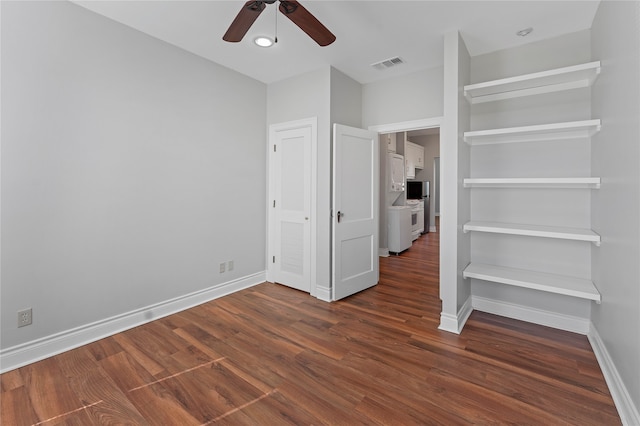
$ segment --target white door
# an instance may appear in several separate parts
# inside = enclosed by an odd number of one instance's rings
[[[269,280],[307,292],[311,291],[311,269],[312,179],[311,154],[313,141],[315,140],[315,119],[274,125],[270,127],[270,194],[269,205],[270,237]]]
[[[379,181],[379,150],[378,133],[334,123],[333,134],[333,176],[332,269],[332,299],[337,300],[376,285],[379,279],[378,239]]]

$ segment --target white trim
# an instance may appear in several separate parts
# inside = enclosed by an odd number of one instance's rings
[[[436,233],[437,231],[437,227],[435,225],[431,225],[429,229],[430,232]]]
[[[574,316],[559,314],[554,312],[542,310],[492,299],[485,298],[477,296],[472,296],[472,305],[474,309],[484,312],[524,321],[563,330],[586,335],[590,329],[590,322],[588,318],[583,318]]]
[[[460,334],[469,317],[473,311],[473,308],[471,298],[468,298],[460,309],[455,316],[442,312],[441,313],[441,321],[438,329],[456,334]]]
[[[640,413],[626,387],[612,359],[607,350],[605,345],[593,323],[591,323],[589,332],[587,336],[592,347],[594,353],[599,364],[621,419],[623,425],[640,425]]]
[[[256,285],[265,282],[266,275],[264,271],[188,294],[126,313],[115,316],[18,345],[0,351],[0,374],[23,366],[61,353],[90,343],[132,328],[167,316]]]
[[[320,300],[327,302],[331,302],[332,301],[331,296],[331,288],[326,286],[317,285],[316,288],[316,293],[312,296],[314,296]]]
[[[443,121],[443,117],[432,117],[434,118],[429,118],[409,121],[379,125],[368,126],[368,129],[379,133],[388,133],[408,131],[440,127]]]
[[[458,325],[458,321],[457,317],[443,312],[441,312],[440,319],[440,324],[437,329],[458,334],[460,333]]]
[[[390,254],[388,248],[379,248],[378,251],[379,257],[389,257]]]

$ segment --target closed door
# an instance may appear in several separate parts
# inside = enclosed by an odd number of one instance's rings
[[[332,280],[333,300],[337,300],[378,284],[379,276],[378,242],[379,178],[379,160],[378,133],[370,131],[334,124],[333,135],[333,220],[332,257],[333,275]]]
[[[311,204],[311,178],[311,151],[315,128],[315,120],[304,120],[270,126],[270,204],[269,208],[270,234],[269,280],[307,292],[311,290],[311,233],[312,229]]]

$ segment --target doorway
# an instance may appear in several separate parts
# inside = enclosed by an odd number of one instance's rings
[[[425,158],[425,167],[415,175],[415,180],[431,181],[431,188],[440,183],[438,167],[438,179],[435,183],[434,159],[439,156],[441,144],[440,135],[440,129],[443,117],[436,117],[427,119],[372,126],[368,129],[376,131],[381,135],[380,151],[381,159],[386,159],[389,145],[396,151],[400,150],[404,155],[404,148],[397,145],[402,145],[405,139],[392,138],[396,145],[389,144],[383,135],[388,134],[408,133],[409,137],[419,142],[424,138],[436,138],[436,148],[431,151],[430,159]],[[406,205],[406,192],[399,195],[395,194],[388,194],[386,182],[387,172],[386,161],[381,160],[380,211],[380,241],[379,256],[389,256],[387,232],[387,210],[390,205]],[[431,200],[429,212],[430,218],[430,232],[438,232],[440,228],[436,226],[435,203]],[[437,195],[439,202],[439,187]]]
[[[435,170],[436,159],[439,159],[440,151],[440,127],[421,129],[406,132],[409,141],[419,145],[424,149],[424,163],[421,169],[416,168],[414,180],[422,182],[428,182],[428,192],[429,198],[425,202],[424,207],[425,209],[424,214],[427,218],[429,229],[425,228],[423,232],[425,233],[437,231],[437,218],[439,215],[439,187],[439,168]]]

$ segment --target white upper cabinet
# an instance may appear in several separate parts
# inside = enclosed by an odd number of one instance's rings
[[[415,179],[415,169],[424,169],[424,147],[420,145],[411,142],[405,139],[405,163],[407,179]]]
[[[387,134],[383,135],[383,142],[386,142],[387,146],[387,152],[394,153],[398,152],[397,151],[396,138],[396,134],[394,133],[392,134]]]
[[[415,179],[415,164],[413,158],[412,154],[411,156],[406,150],[405,152],[405,170],[406,178],[409,179]]]
[[[414,147],[415,151],[416,167],[418,169],[423,169],[424,167],[424,147],[420,145],[415,144]]]

